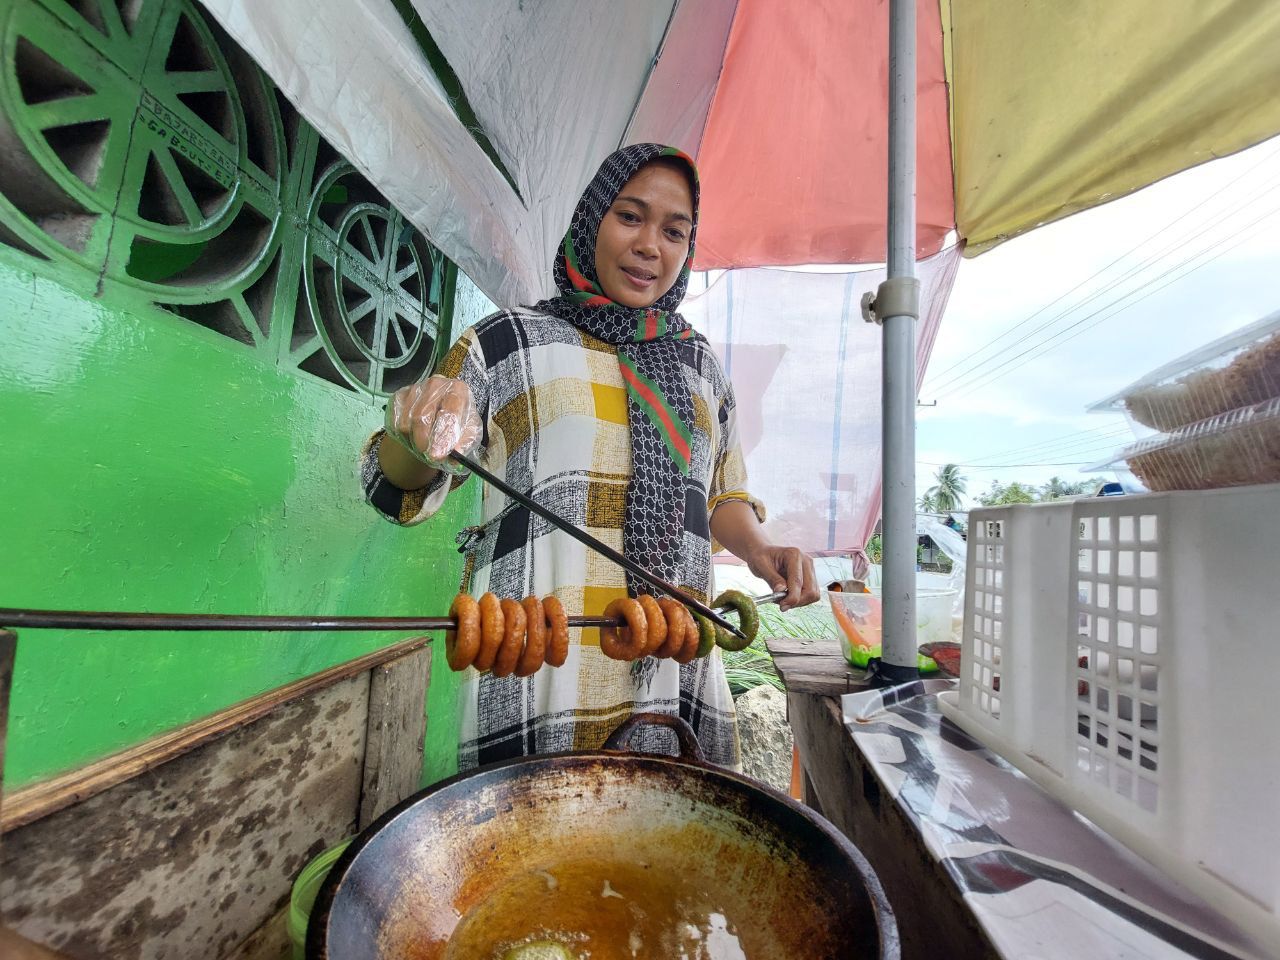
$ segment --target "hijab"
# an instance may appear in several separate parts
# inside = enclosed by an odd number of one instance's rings
[[[692,158],[673,148],[647,143],[624,147],[606,158],[580,198],[554,264],[554,276],[559,296],[535,304],[537,310],[564,319],[594,337],[617,347],[620,370],[626,388],[633,471],[626,493],[623,533],[623,554],[670,582],[680,578],[685,550],[686,519],[705,529],[688,531],[709,540],[705,510],[686,518],[686,505],[692,469],[693,397],[683,369],[682,353],[688,348],[684,342],[698,336],[675,310],[684,298],[696,242],[699,192],[697,170]],[[673,285],[648,308],[630,308],[610,300],[600,285],[595,268],[596,239],[601,222],[627,182],[646,164],[660,157],[674,157],[687,164],[690,174],[693,205],[688,257]],[[630,593],[651,592],[651,588],[628,573]]]

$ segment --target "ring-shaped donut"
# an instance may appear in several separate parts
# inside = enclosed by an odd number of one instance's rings
[[[654,655],[661,658],[673,657],[681,650],[684,642],[686,625],[685,618],[685,609],[683,605],[671,598],[660,598],[658,602],[667,630],[666,636],[663,643]]]
[[[451,604],[449,615],[456,621],[456,629],[445,633],[446,659],[451,670],[458,671],[464,670],[474,662],[480,645],[480,616],[477,602],[469,594],[459,593]]]
[[[526,636],[524,648],[515,668],[515,675],[521,677],[531,676],[543,665],[546,651],[548,627],[542,604],[536,596],[527,596],[521,602],[526,620]]]
[[[697,629],[699,638],[696,657],[706,657],[716,645],[717,635],[717,628],[710,620],[697,614],[693,614]]]
[[[524,649],[526,632],[526,614],[519,600],[503,599],[501,605],[504,622],[504,637],[493,664],[493,677],[504,678],[512,675],[520,659]]]
[[[728,606],[739,614],[739,627],[742,637],[735,636],[723,628],[716,628],[716,643],[727,651],[735,652],[746,648],[756,637],[759,627],[759,615],[754,600],[741,591],[735,590],[726,590],[714,601],[713,606],[718,608]]]
[[[499,600],[492,592],[486,592],[479,600],[481,643],[473,665],[478,670],[485,671],[491,669],[504,638],[504,617]]]
[[[604,617],[622,620],[623,626],[605,626],[600,628],[600,649],[606,656],[616,660],[636,660],[647,645],[647,622],[644,609],[636,599],[621,597],[610,602],[603,612]]]
[[[673,656],[677,663],[683,665],[690,663],[697,655],[700,645],[700,632],[692,614],[686,608],[685,612],[686,626],[684,633],[684,642],[681,649]]]
[[[566,661],[569,643],[567,618],[560,600],[551,594],[542,600],[543,612],[549,626],[548,646],[546,653],[546,663],[554,667],[561,667]]]
[[[694,658],[705,656],[714,646],[714,631],[710,642],[710,646],[704,652],[702,643],[703,639],[701,629],[694,615],[690,610],[686,609],[685,611],[689,627],[689,637],[695,648]]]
[[[650,595],[644,594],[636,598],[644,610],[647,626],[647,639],[640,656],[651,656],[666,642],[668,631],[667,622],[657,599]]]

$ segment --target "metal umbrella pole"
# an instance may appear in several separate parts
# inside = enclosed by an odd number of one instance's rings
[[[863,304],[866,318],[883,326],[882,366],[883,539],[882,582],[883,611],[882,656],[874,668],[876,682],[889,684],[918,678],[916,643],[915,426],[915,326],[919,313],[919,283],[915,276],[916,140],[916,0],[891,0],[890,11],[887,279]]]

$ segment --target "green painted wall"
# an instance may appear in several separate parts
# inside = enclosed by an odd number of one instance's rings
[[[356,474],[357,447],[380,420],[384,393],[422,373],[455,334],[489,308],[487,301],[296,115],[252,64],[186,0],[144,0],[126,24],[113,0],[0,0],[4,74],[0,78],[0,506],[0,606],[244,613],[403,614],[440,612],[456,588],[460,565],[452,533],[475,517],[477,488],[458,495],[431,526],[405,530],[380,520],[360,498]],[[4,776],[10,788],[65,770],[403,637],[359,634],[197,634],[22,631]],[[453,676],[438,666],[430,689],[424,783],[453,773],[456,735]]]

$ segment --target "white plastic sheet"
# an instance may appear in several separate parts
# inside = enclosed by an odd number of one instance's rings
[[[952,562],[952,569],[948,577],[948,585],[957,591],[953,612],[957,615],[963,615],[965,595],[965,576],[967,560],[967,543],[959,533],[935,517],[927,515],[917,515],[917,533],[929,536],[938,547],[945,553]]]
[[[659,142],[676,146],[695,157],[699,155],[706,130],[710,108],[720,81],[738,0],[688,0],[678,4],[665,39],[626,136],[626,143]]]
[[[413,6],[458,77],[476,115],[529,206],[528,229],[543,252],[543,273],[547,272],[576,201],[602,159],[620,145],[673,12],[676,0],[628,0],[624,3],[586,3],[574,0],[414,0]]]
[[[881,478],[880,431],[881,327],[864,322],[860,312],[861,296],[884,280],[883,268],[846,273],[819,273],[766,269],[735,270],[723,274],[703,293],[696,277],[681,312],[712,342],[734,385],[751,490],[769,509],[768,532],[776,542],[792,544],[814,552],[849,553],[863,549],[879,515]],[[917,390],[922,379],[961,255],[956,247],[918,264],[922,290],[917,340]]]
[[[630,0],[626,3],[583,4],[575,0],[491,0],[481,3],[415,0],[415,8],[464,86],[473,109],[520,192],[514,190],[460,122],[407,26],[388,0],[269,0],[202,0],[213,16],[261,65],[302,114],[497,304],[530,303],[552,291],[550,266],[578,196],[603,157],[620,145],[672,13],[674,0]]]

